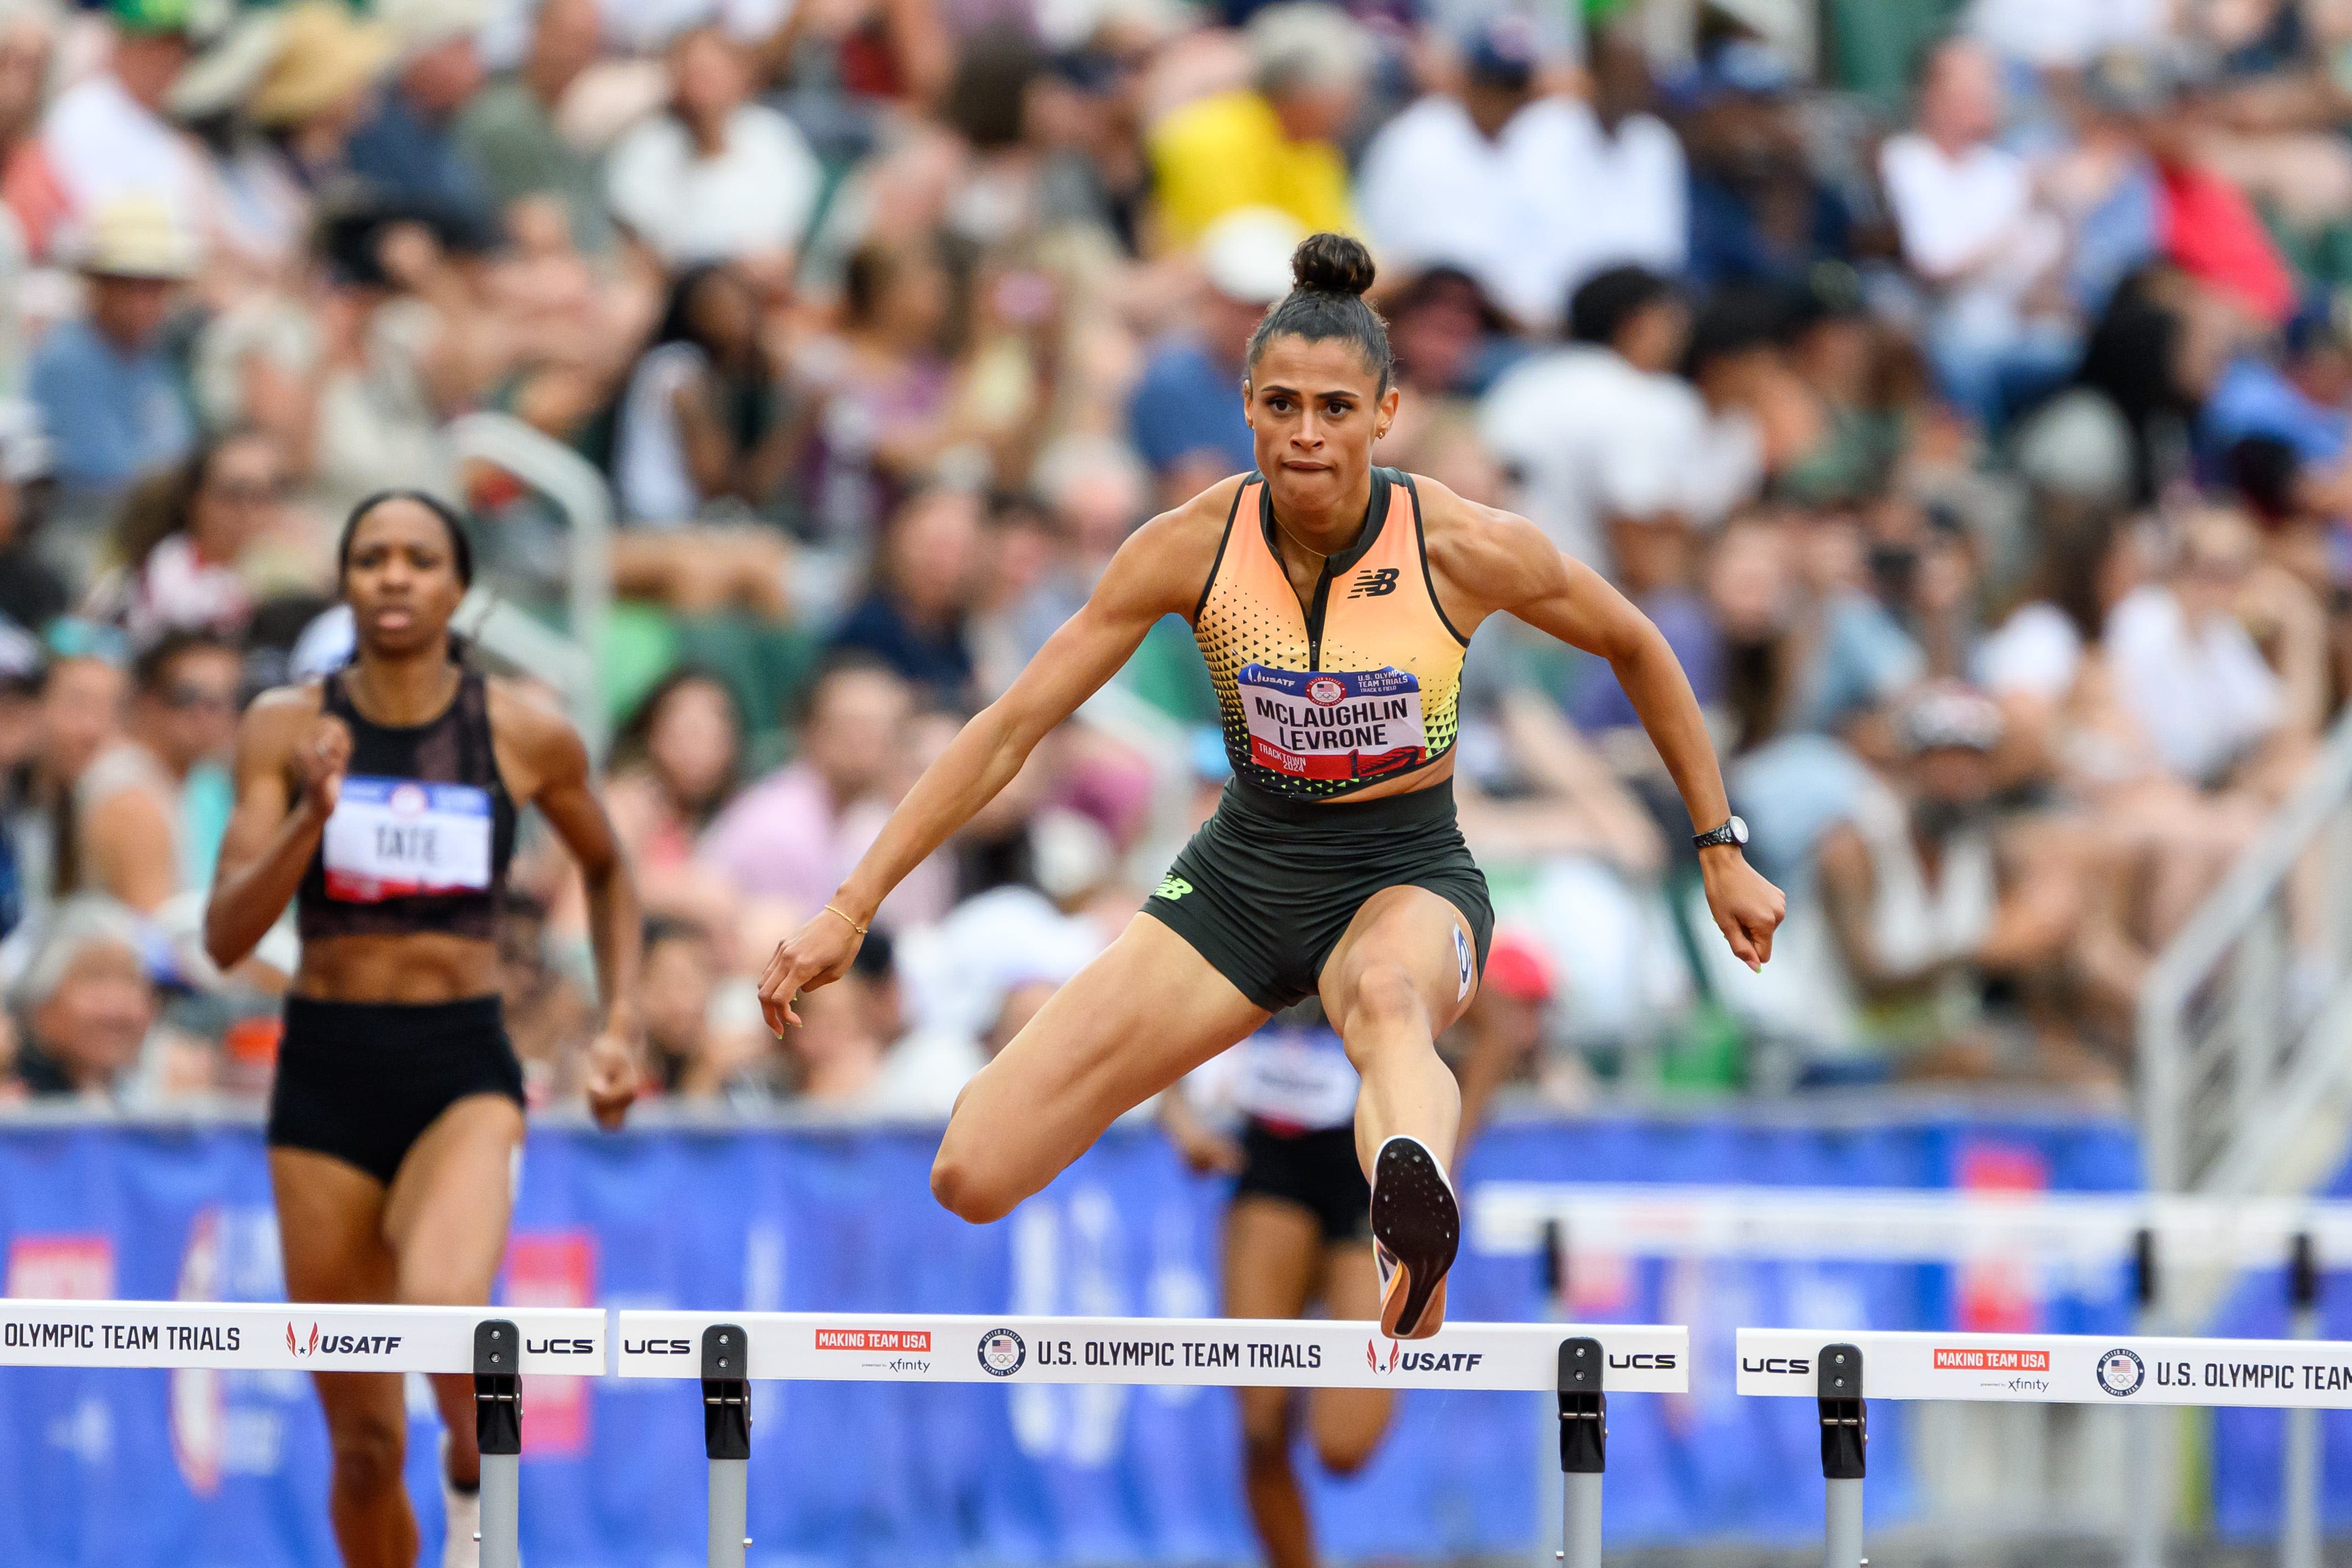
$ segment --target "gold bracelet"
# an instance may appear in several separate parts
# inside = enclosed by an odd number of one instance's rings
[[[847,914],[832,904],[828,903],[824,906],[824,911],[834,913],[850,925],[857,935],[862,937],[868,933],[868,926],[858,922]]]

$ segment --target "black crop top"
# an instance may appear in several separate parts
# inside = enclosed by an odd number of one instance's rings
[[[499,773],[492,740],[487,683],[479,672],[465,670],[455,700],[436,720],[413,727],[385,727],[367,721],[351,700],[341,671],[325,679],[320,711],[341,719],[351,731],[353,749],[336,807],[297,892],[298,929],[304,941],[351,935],[395,935],[432,930],[491,941],[515,841],[516,812]]]

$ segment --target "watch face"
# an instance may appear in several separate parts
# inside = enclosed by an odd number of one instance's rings
[[[1742,818],[1735,815],[1730,817],[1728,823],[1731,832],[1732,843],[1744,847],[1749,841],[1749,833],[1748,826]]]

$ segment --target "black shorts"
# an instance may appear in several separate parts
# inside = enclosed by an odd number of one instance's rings
[[[522,1069],[504,1028],[501,999],[495,995],[423,1005],[331,1002],[288,996],[266,1133],[268,1144],[327,1154],[356,1167],[389,1185],[414,1142],[452,1103],[469,1096],[489,1092],[525,1104]]]
[[[1290,1203],[1314,1215],[1325,1243],[1369,1241],[1370,1191],[1356,1153],[1354,1131],[1350,1125],[1289,1134],[1254,1120],[1245,1124],[1243,1135],[1244,1165],[1235,1186],[1234,1198],[1254,1195]]]
[[[1494,925],[1486,883],[1462,839],[1450,783],[1365,803],[1290,801],[1236,782],[1228,783],[1215,812],[1189,842],[1143,910],[1175,931],[1255,1005],[1276,1012],[1316,993],[1321,969],[1364,901],[1393,885],[1423,887],[1454,903],[1468,925],[1476,952],[1468,957],[1482,971]]]

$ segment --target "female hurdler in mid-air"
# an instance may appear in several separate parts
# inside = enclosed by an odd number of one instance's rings
[[[1665,639],[1639,610],[1523,519],[1462,500],[1434,481],[1373,466],[1370,453],[1400,405],[1385,326],[1362,298],[1374,268],[1360,244],[1328,233],[1303,241],[1292,261],[1297,284],[1253,335],[1243,391],[1258,467],[1144,524],[1119,550],[1087,602],[926,772],[829,904],[776,950],[761,985],[770,1026],[796,1024],[795,997],[845,973],[870,917],[891,889],[1012,780],[1037,742],[1111,677],[1164,614],[1189,618],[1217,689],[1234,782],[1133,921],[962,1090],[939,1151],[930,1183],[940,1202],[974,1223],[998,1219],[1084,1152],[1111,1122],[1307,994],[1318,994],[1361,1077],[1354,1141],[1368,1176],[1384,1333],[1420,1338],[1438,1329],[1461,1219],[1446,1172],[1459,1121],[1459,1090],[1432,1043],[1474,996],[1493,921],[1485,882],[1459,833],[1451,787],[1462,658],[1474,629],[1500,612],[1609,660],[1680,791],[1696,829],[1710,911],[1737,956],[1764,963],[1784,910],[1782,894],[1747,864],[1701,712]]]

